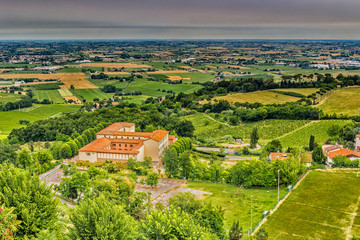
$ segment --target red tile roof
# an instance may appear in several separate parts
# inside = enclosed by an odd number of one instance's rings
[[[112,134],[113,132],[117,132],[121,129],[125,127],[131,127],[135,125],[134,123],[120,122],[116,122],[105,128],[97,133],[97,134],[102,135]]]
[[[104,137],[103,138],[97,139],[80,149],[79,152],[91,152],[110,153],[131,154],[137,154],[139,153],[138,149],[143,146],[144,142],[144,140],[131,139],[111,139]],[[129,146],[125,147],[125,144],[131,144],[132,147]],[[113,144],[117,144],[114,148]],[[119,147],[119,144],[123,145],[121,146],[123,147]]]
[[[355,136],[357,137],[355,138],[360,138],[360,134],[359,134]]]
[[[354,151],[344,148],[345,149],[341,149],[328,153],[328,157],[331,159],[332,159],[337,156],[345,156],[347,157],[352,156],[359,157],[360,159],[360,153],[358,153]]]

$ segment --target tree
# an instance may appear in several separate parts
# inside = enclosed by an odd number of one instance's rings
[[[322,147],[320,146],[318,146],[313,150],[312,155],[313,161],[319,164],[325,164],[326,162],[326,157],[323,153]]]
[[[126,212],[122,206],[117,204],[109,199],[105,198],[103,195],[92,200],[88,199],[84,200],[80,205],[71,212],[70,217],[71,222],[74,228],[70,228],[68,235],[70,239],[76,240],[81,239],[87,240],[98,239],[127,239],[131,240],[137,238],[137,222]]]
[[[175,195],[169,199],[169,204],[175,208],[179,208],[183,211],[187,212],[188,213],[194,213],[203,207],[203,205],[201,201],[196,197],[196,195],[190,192],[182,192]]]
[[[53,159],[51,152],[47,150],[42,150],[40,151],[35,154],[35,159],[41,164],[46,164],[44,163],[50,164]]]
[[[176,208],[170,207],[168,209],[160,210],[157,209],[153,211],[147,216],[146,220],[141,222],[140,231],[143,237],[139,239],[189,239],[206,240],[210,239],[215,240],[219,239],[216,235],[211,233],[208,229],[197,224],[193,217],[189,214]]]
[[[14,212],[14,208],[8,208],[3,204],[4,205],[0,206],[0,217],[1,221],[0,228],[0,233],[1,239],[14,239],[13,236],[15,232],[16,234],[17,228],[17,227],[20,223],[19,219],[18,221],[16,217],[16,215],[12,212]]]
[[[73,141],[69,141],[67,144],[69,145],[71,149],[72,155],[76,155],[78,152],[78,148],[77,144]]]
[[[166,171],[170,178],[172,176],[177,176],[178,172],[178,163],[179,165],[177,153],[175,149],[171,147],[167,149],[166,148],[163,158],[164,166]]]
[[[191,158],[190,151],[186,151],[182,153],[181,154],[179,158],[179,165],[181,168],[181,174],[185,179],[189,179],[188,178],[191,173],[193,167],[192,164]]]
[[[315,138],[312,134],[310,137],[309,144],[309,150],[312,151],[314,150],[315,146]]]
[[[268,153],[271,152],[282,152],[282,146],[281,142],[277,139],[270,141],[265,147],[265,149]]]
[[[153,165],[152,164],[152,158],[150,157],[144,157],[144,161],[143,164],[145,168],[150,169],[151,169]]]
[[[19,152],[18,159],[20,166],[26,170],[32,163],[32,159],[29,153],[26,149],[24,149]]]
[[[236,222],[233,222],[232,226],[229,231],[229,240],[239,240],[241,239],[243,235],[242,233],[242,229],[243,228],[239,227],[239,221],[234,221]]]
[[[64,143],[60,149],[60,154],[61,158],[68,158],[72,157],[72,153],[71,149],[69,145],[65,143],[65,145]]]
[[[13,165],[18,166],[19,165],[18,158],[17,154],[13,146],[0,143],[0,164],[6,163],[11,164],[15,164]]]
[[[81,199],[81,195],[88,189],[90,184],[89,180],[89,176],[88,173],[81,173],[78,169],[71,177],[65,178],[61,181],[59,188],[60,191],[63,196],[74,199],[78,198]]]
[[[250,147],[251,148],[256,148],[259,138],[258,129],[256,128],[254,128],[251,134]]]
[[[0,198],[4,205],[9,208],[14,207],[14,213],[21,222],[19,226],[16,235],[19,239],[23,239],[25,235],[29,237],[35,236],[42,229],[54,228],[54,224],[57,220],[58,199],[56,199],[51,187],[44,182],[41,181],[37,175],[32,176],[30,172],[4,164],[0,166]]]
[[[147,177],[145,181],[147,185],[154,187],[154,186],[156,187],[158,183],[159,178],[158,175],[159,174],[153,173],[148,173]]]
[[[268,238],[268,232],[263,228],[261,228],[257,233],[255,237],[256,240],[267,240]]]

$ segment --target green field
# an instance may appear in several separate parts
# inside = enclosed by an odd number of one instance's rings
[[[149,81],[145,79],[136,79],[135,81],[130,84],[130,86],[125,89],[124,92],[129,93],[135,91],[141,91],[142,95],[146,95],[156,97],[166,96],[170,93],[165,92],[169,90],[171,90],[177,94],[181,92],[187,93],[191,93],[203,87],[199,85],[187,84],[170,84],[162,82],[150,81]],[[163,90],[165,90],[165,91],[164,93]]]
[[[72,92],[68,89],[58,89],[58,91],[62,97],[73,96]]]
[[[187,187],[213,193],[205,198],[205,201],[212,203],[215,206],[220,206],[224,211],[225,222],[225,227],[228,231],[234,221],[239,221],[240,226],[244,229],[249,229],[250,227],[251,195],[253,195],[253,228],[263,217],[262,213],[266,210],[269,210],[274,207],[277,201],[277,189],[257,188],[252,188],[246,189],[238,187],[234,185],[226,184],[220,184],[196,181],[187,184]],[[281,196],[287,192],[286,188],[281,188],[280,193]]]
[[[34,99],[35,98],[40,101],[44,100],[42,99],[47,99],[55,103],[62,103],[64,102],[63,98],[60,94],[58,90],[35,90],[33,91],[34,95]]]
[[[237,126],[230,126],[217,121],[206,114],[199,113],[188,116],[182,117],[182,119],[186,119],[191,121],[195,128],[195,134],[198,138],[209,139],[218,139],[226,135],[229,135],[241,138],[250,139],[250,135],[253,129],[253,128],[257,127],[259,132],[260,140],[269,140],[274,138],[279,137],[286,133],[293,131],[309,122],[308,120],[267,120],[251,123],[247,123],[241,124]]]
[[[298,100],[301,98],[281,94],[269,91],[270,90],[267,90],[263,91],[259,91],[244,93],[237,93],[226,95],[227,96],[216,97],[217,100],[226,100],[230,102],[235,102],[246,103],[244,102],[254,103],[256,102],[264,104],[282,104],[288,102],[293,102]]]
[[[321,109],[325,113],[331,114],[335,113],[338,115],[342,114],[352,116],[358,116],[359,114],[360,102],[360,88],[358,87],[353,87],[349,88],[343,88],[334,90],[322,103],[316,106],[317,107]]]
[[[38,120],[45,119],[49,117],[57,115],[61,113],[74,111],[78,110],[81,106],[76,105],[54,104],[47,105],[35,105],[32,107],[19,110],[4,112],[0,112],[0,139],[4,138],[10,133],[13,128],[19,128],[25,126],[19,124],[19,120],[27,120],[31,122]]]
[[[352,122],[348,120],[322,120],[319,122],[315,121],[306,126],[295,131],[287,135],[280,137],[279,139],[281,142],[283,147],[302,146],[308,146],[310,137],[311,134],[315,137],[315,141],[320,144],[324,144],[326,140],[330,138],[327,131],[330,126],[335,125],[343,126]]]
[[[94,98],[99,98],[100,100],[107,99],[108,99],[114,96],[114,94],[112,93],[105,93],[103,92],[99,89],[77,89],[75,90],[76,96],[80,96],[81,98],[85,98],[87,102],[92,102]]]
[[[0,103],[5,103],[12,102],[20,100],[22,95],[9,93],[1,92],[0,93]]]
[[[310,172],[297,189],[293,190],[291,194],[279,208],[268,219],[262,227],[269,233],[269,239],[285,240],[292,239],[296,240],[305,239],[320,239],[324,240],[341,239],[351,239],[352,236],[360,236],[360,177],[355,177],[358,170],[348,171],[340,171],[318,172]]]
[[[185,83],[198,82],[206,82],[212,80],[215,76],[211,73],[202,73],[194,72],[191,72],[187,73],[174,73],[166,74],[164,75],[171,76],[179,76],[183,78],[183,82]]]

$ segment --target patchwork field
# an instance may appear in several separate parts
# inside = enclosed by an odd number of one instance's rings
[[[103,92],[99,89],[76,89],[75,91],[76,95],[82,98],[86,99],[87,100],[85,101],[92,102],[94,98],[99,98],[100,100],[104,99],[108,99],[114,96],[114,94],[112,93],[105,93]]]
[[[282,143],[283,147],[298,146],[308,146],[310,137],[312,134],[315,138],[315,142],[322,144],[330,137],[327,132],[328,128],[333,125],[343,126],[347,124],[351,124],[351,121],[347,120],[322,120],[320,121],[314,121],[308,125],[279,138],[280,142]]]
[[[343,88],[334,90],[322,103],[316,106],[317,107],[321,109],[325,113],[331,114],[336,113],[337,115],[342,114],[352,116],[359,115],[360,99],[360,88],[358,87],[351,87],[349,88]]]
[[[112,68],[151,68],[151,66],[143,64],[124,63],[108,63],[101,62],[97,63],[83,63],[75,65],[75,66],[87,67],[95,67]],[[67,65],[70,66],[74,66],[74,65]]]
[[[94,85],[88,81],[86,75],[83,73],[63,73],[65,74],[61,74],[60,79],[68,88],[70,88],[72,84],[75,88],[76,89],[91,89],[96,88],[98,87]]]
[[[4,104],[5,103],[17,101],[21,99],[21,95],[17,94],[8,93],[2,92],[0,92],[0,103]]]
[[[226,100],[230,102],[239,102],[243,103],[246,102],[253,103],[258,102],[264,104],[280,104],[288,102],[293,102],[299,100],[299,98],[291,96],[281,94],[269,91],[270,90],[267,90],[263,91],[259,91],[244,93],[240,93],[230,94],[225,96],[217,97],[214,99],[221,100]]]
[[[250,221],[251,195],[253,195],[253,227],[261,220],[263,211],[271,209],[277,203],[277,189],[257,188],[252,188],[246,189],[237,187],[237,186],[226,184],[219,184],[195,181],[188,183],[186,187],[212,193],[212,195],[207,195],[204,200],[211,203],[214,206],[220,206],[224,210],[225,222],[225,227],[228,231],[234,221],[239,221],[240,226],[244,229],[250,229]],[[287,189],[282,187],[279,194],[284,195]]]
[[[181,118],[186,119],[191,121],[195,128],[195,134],[198,138],[209,139],[209,140],[218,139],[227,135],[233,136],[237,138],[241,138],[250,139],[250,135],[253,129],[253,128],[257,127],[259,132],[260,141],[273,139],[281,136],[285,134],[293,131],[310,122],[306,120],[267,120],[251,123],[246,123],[236,126],[230,126],[223,123],[217,121],[209,116],[205,114],[198,113],[198,114],[189,115]]]
[[[53,104],[48,105],[34,105],[33,107],[24,109],[5,112],[0,112],[0,139],[5,138],[10,133],[12,129],[17,128],[23,127],[24,125],[19,124],[19,120],[27,120],[31,122],[38,120],[45,119],[49,117],[57,115],[62,113],[75,111],[81,108],[77,105]]]
[[[199,85],[187,84],[171,84],[160,82],[149,81],[145,79],[136,79],[134,83],[133,81],[130,86],[125,89],[124,92],[128,92],[127,93],[135,91],[141,91],[142,95],[146,95],[156,97],[165,96],[169,94],[165,92],[171,90],[174,92],[177,93],[183,92],[186,93],[191,93],[203,87]]]
[[[262,227],[269,233],[269,239],[285,240],[292,239],[296,240],[305,239],[320,239],[324,240],[341,239],[350,239],[354,236],[360,236],[360,177],[355,176],[358,170],[334,170],[330,171],[318,171],[310,172],[297,189],[293,190],[291,194],[272,216],[271,215]]]
[[[64,103],[63,97],[61,95],[58,90],[35,90],[33,91],[34,95],[34,99],[35,98],[39,101],[41,101],[45,99],[47,99],[53,102],[54,103]],[[60,88],[59,90],[61,90]]]

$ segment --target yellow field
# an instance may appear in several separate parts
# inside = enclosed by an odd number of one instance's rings
[[[1,73],[0,78],[7,79],[16,79],[20,78],[25,79],[33,78],[41,80],[54,79],[60,79],[61,76],[65,74],[63,73],[54,73],[52,74],[2,74]]]
[[[360,111],[360,87],[351,87],[349,88],[343,88],[334,90],[330,95],[326,97],[326,99],[316,106],[320,109],[325,113],[331,114],[336,113],[337,115],[341,114],[345,114],[351,116],[355,116],[359,115]]]
[[[75,88],[76,89],[88,89],[99,88],[95,85],[94,85],[87,80],[85,74],[83,73],[63,73],[62,75],[61,73],[60,79],[66,86],[70,88],[72,84]]]
[[[182,77],[178,76],[168,76],[168,78],[172,81],[178,81],[184,79]]]
[[[181,68],[193,70],[198,71],[200,70],[198,69],[187,66],[180,66]]]
[[[71,100],[72,100],[78,104],[81,104],[81,101],[75,96],[66,96],[64,97],[63,97],[66,101]]]
[[[299,100],[299,98],[276,93],[266,90],[264,91],[260,91],[245,93],[240,93],[230,94],[226,96],[218,97],[215,98],[218,100],[226,100],[230,102],[240,102],[244,103],[245,102],[253,103],[258,102],[264,104],[280,104],[288,102],[291,102]]]

